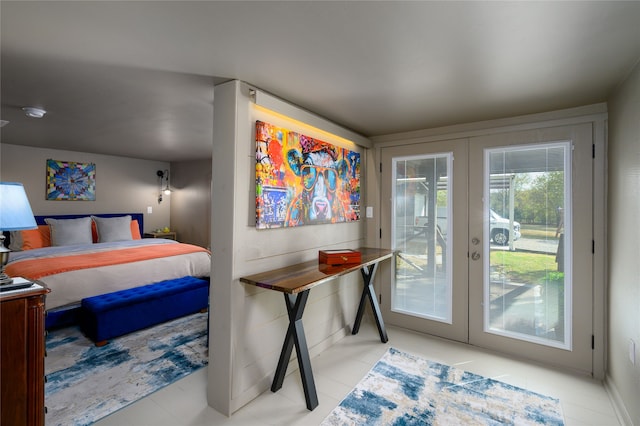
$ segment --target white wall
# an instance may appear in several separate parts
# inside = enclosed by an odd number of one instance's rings
[[[342,142],[281,116],[258,110],[250,99],[249,86],[236,80],[215,87],[212,204],[212,246],[213,253],[211,299],[210,349],[208,399],[211,406],[221,412],[229,415],[269,388],[276,366],[288,323],[283,295],[279,292],[262,289],[239,283],[239,277],[317,258],[319,249],[331,247],[351,248],[360,246],[364,240],[364,222],[307,226],[283,229],[255,230],[255,121],[259,119],[343,146]],[[351,274],[315,288],[311,292],[303,320],[311,356],[320,352],[347,333],[354,319],[361,290],[359,275]],[[296,361],[290,363],[288,371],[298,375]],[[352,145],[347,148],[365,153],[363,149]]]
[[[160,205],[157,200],[159,189],[156,170],[169,169],[169,163],[87,153],[40,148],[6,144],[0,144],[0,180],[22,182],[35,215],[58,214],[123,213],[144,213],[144,229],[148,231],[169,225],[171,200],[166,198]],[[91,162],[96,164],[96,201],[46,201],[46,159],[79,162]],[[147,214],[147,206],[152,206],[153,214]]]
[[[171,163],[170,183],[172,192],[167,198],[171,198],[171,228],[177,232],[178,241],[208,248],[210,247],[211,197],[211,159],[206,159]]]
[[[628,79],[619,87],[614,96],[610,99],[608,191],[609,291],[609,326],[608,383],[615,395],[621,399],[625,406],[619,407],[632,424],[640,425],[640,249],[640,223],[638,219],[640,212],[640,65],[637,65]],[[635,366],[630,362],[629,345],[631,340],[635,341]]]

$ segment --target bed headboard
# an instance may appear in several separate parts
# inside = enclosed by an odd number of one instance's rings
[[[115,217],[129,215],[132,217],[132,221],[137,219],[140,231],[140,235],[144,235],[144,222],[143,224],[144,217],[143,213],[114,213],[112,214],[79,214],[57,215],[44,215],[34,216],[37,224],[40,225],[45,225],[44,218],[61,219],[73,219],[90,216],[104,217],[108,218],[111,217]]]

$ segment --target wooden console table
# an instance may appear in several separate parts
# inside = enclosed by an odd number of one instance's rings
[[[311,288],[353,271],[360,270],[364,281],[364,286],[352,331],[354,335],[358,333],[364,312],[367,298],[372,308],[382,344],[386,343],[388,339],[378,302],[373,287],[373,282],[378,265],[383,260],[391,258],[393,254],[392,250],[369,248],[359,248],[361,255],[361,262],[353,264],[334,266],[322,264],[315,260],[239,278],[241,282],[277,291],[284,293],[285,302],[289,318],[289,324],[272,385],[270,390],[276,393],[282,386],[293,347],[295,345],[300,373],[305,395],[306,405],[309,410],[316,409],[318,401],[302,320],[304,310]]]

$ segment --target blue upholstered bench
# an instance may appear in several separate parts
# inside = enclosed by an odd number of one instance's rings
[[[81,301],[80,324],[81,330],[99,346],[106,344],[109,339],[196,312],[205,310],[208,306],[208,298],[209,280],[188,276],[87,298]]]

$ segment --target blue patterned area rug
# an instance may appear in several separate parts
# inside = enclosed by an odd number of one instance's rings
[[[541,425],[564,425],[559,400],[445,365],[430,361],[390,348],[356,387],[323,422],[322,426],[345,425]]]
[[[79,327],[70,327],[53,331],[48,334],[46,342],[47,354],[45,365],[47,380],[45,386],[46,426],[63,425],[88,425],[144,397],[205,366],[208,361],[207,332],[207,313],[198,313],[114,339],[105,346],[97,347],[79,331]]]

